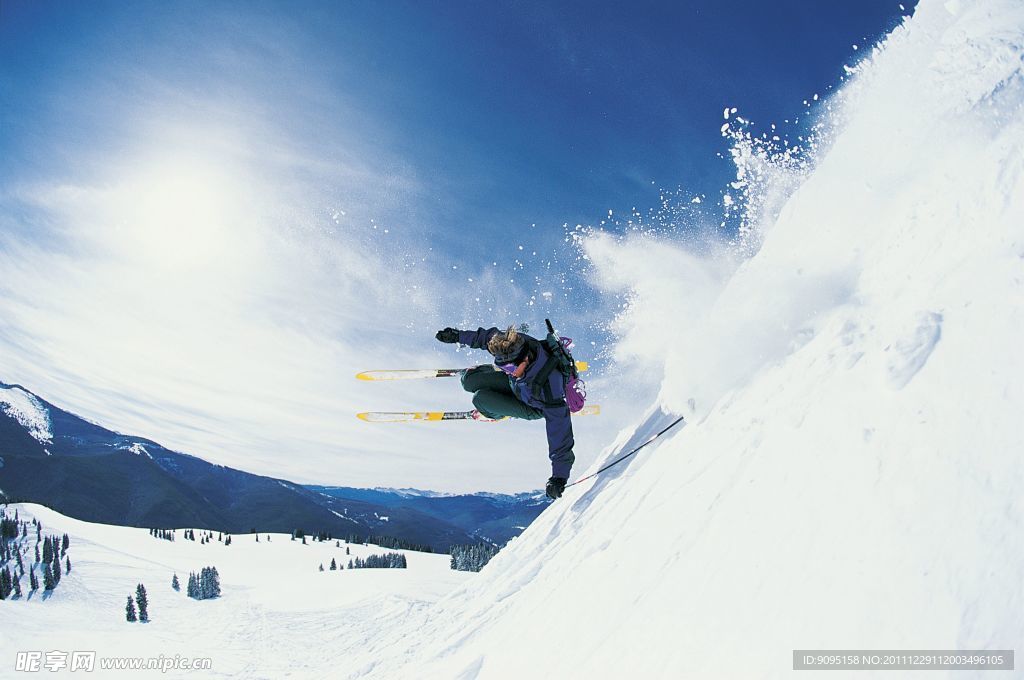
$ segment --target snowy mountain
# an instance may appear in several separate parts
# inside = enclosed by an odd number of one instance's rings
[[[655,432],[667,413],[688,413],[688,423],[625,463],[568,492],[493,560],[477,579],[372,642],[367,654],[381,661],[343,677],[516,678],[541,673],[555,677],[776,678],[791,676],[793,649],[1012,649],[1024,638],[1024,428],[1020,427],[1024,393],[1024,5],[1017,0],[972,2],[927,2],[852,69],[849,82],[819,108],[824,126],[811,164],[795,174],[755,143],[737,146],[738,190],[750,190],[744,247],[751,254],[727,275],[699,309],[693,309],[692,268],[723,269],[680,247],[675,272],[654,267],[643,243],[594,238],[589,251],[597,267],[614,264],[618,277],[632,276],[638,290],[676,291],[673,295],[636,296],[628,313],[673,325],[660,401],[640,427],[623,433],[605,453],[610,461],[628,440]],[[928,677],[989,677],[985,672],[933,671]]]
[[[410,489],[362,489],[346,487],[309,486],[309,489],[335,498],[367,501],[388,508],[391,521],[400,524],[404,521],[422,522],[424,516],[453,525],[477,539],[502,546],[521,533],[550,503],[542,492],[522,493],[513,495],[482,492],[471,494],[448,494]]]
[[[78,519],[130,526],[159,527],[195,526],[239,533],[256,528],[262,531],[327,531],[338,536],[391,536],[413,544],[430,546],[444,552],[452,545],[476,541],[481,532],[462,528],[466,521],[453,523],[440,514],[361,498],[356,495],[324,494],[286,480],[264,477],[207,462],[196,457],[171,451],[148,439],[116,433],[57,408],[20,386],[0,383],[0,493],[4,499],[39,502]],[[506,540],[520,531],[494,531]],[[483,518],[477,528],[488,526],[491,518]]]

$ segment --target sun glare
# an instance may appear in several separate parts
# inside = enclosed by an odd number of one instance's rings
[[[242,218],[241,197],[231,181],[222,174],[191,165],[172,164],[160,167],[132,183],[124,196],[122,231],[130,255],[144,259],[155,265],[177,268],[207,267],[230,255],[233,240],[239,236]]]

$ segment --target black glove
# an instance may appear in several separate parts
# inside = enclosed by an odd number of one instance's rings
[[[435,336],[438,341],[450,344],[459,342],[459,330],[449,327],[446,328],[438,331]]]
[[[546,496],[554,500],[560,498],[564,491],[566,485],[567,479],[559,477],[552,477],[548,480],[545,491]]]

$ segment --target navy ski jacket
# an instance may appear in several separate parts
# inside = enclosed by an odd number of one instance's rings
[[[508,377],[513,392],[519,400],[539,411],[545,420],[550,459],[552,466],[552,476],[568,479],[574,460],[574,440],[570,412],[565,400],[564,376],[557,370],[551,371],[548,380],[553,400],[547,401],[544,394],[535,394],[533,389],[536,377],[548,360],[549,354],[542,343],[528,335],[522,334],[537,353],[536,359],[532,360],[522,378]],[[481,327],[474,331],[459,331],[459,343],[478,349],[487,349],[488,340],[500,330],[496,327],[485,329]]]

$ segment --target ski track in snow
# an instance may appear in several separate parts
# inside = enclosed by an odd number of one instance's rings
[[[927,312],[919,315],[913,331],[885,350],[891,353],[886,366],[890,386],[894,389],[901,389],[918,373],[928,360],[941,336],[942,314]]]

